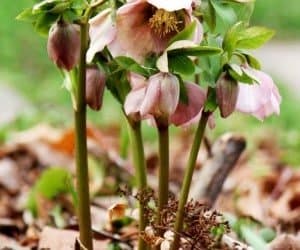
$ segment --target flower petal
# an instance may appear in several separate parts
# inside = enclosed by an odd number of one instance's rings
[[[206,95],[204,90],[202,89],[197,85],[193,83],[186,83],[186,87],[188,98],[188,104],[185,104],[181,102],[178,105],[175,112],[171,117],[170,121],[175,125],[178,126],[185,125],[195,118],[200,112],[202,109],[206,99]]]
[[[106,9],[94,17],[89,21],[90,27],[89,32],[91,43],[90,41],[90,46],[87,52],[87,62],[91,62],[95,54],[103,50],[105,46],[112,42],[116,35],[116,29],[112,21],[111,16],[111,9]]]
[[[168,116],[172,115],[175,111],[179,101],[179,97],[180,91],[179,81],[176,76],[170,74],[166,74],[165,73],[164,78],[161,82],[161,91],[160,95],[159,108],[162,113]]]
[[[125,52],[126,50],[126,55],[131,57],[139,62],[143,62],[144,58],[148,55],[152,53],[158,53],[162,52],[165,48],[167,43],[167,39],[162,39],[153,33],[149,24],[148,21],[152,6],[143,0],[138,0],[127,3],[117,10],[117,40]]]
[[[193,0],[147,0],[147,2],[159,9],[163,9],[170,12],[175,11],[182,9],[189,9],[193,6],[192,5]]]
[[[161,85],[160,84],[160,78],[157,73],[157,75],[152,76],[148,81],[149,82],[148,85],[144,99],[140,109],[140,112],[143,117],[147,115],[148,114],[152,114],[154,111],[159,102],[160,90]]]
[[[128,75],[128,79],[131,85],[132,89],[138,89],[146,86],[147,82],[147,80],[144,76],[131,72]]]
[[[281,97],[278,90],[271,77],[263,72],[257,70],[251,69],[260,82],[259,84],[248,85],[239,83],[239,93],[237,102],[236,106],[236,110],[244,113],[248,113],[261,120],[270,115],[274,113],[279,114],[280,110]]]
[[[134,114],[139,112],[145,96],[146,91],[146,87],[130,91],[125,100],[124,107],[125,113],[128,115]]]
[[[194,43],[199,44],[200,44],[203,38],[203,27],[199,20],[197,18],[193,17],[192,16],[192,21],[195,21],[196,22],[196,26],[194,36],[192,40]]]

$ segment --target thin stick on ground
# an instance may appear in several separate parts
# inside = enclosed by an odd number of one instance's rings
[[[195,184],[191,187],[190,194],[190,198],[196,200],[206,200],[210,206],[213,206],[217,198],[222,190],[223,185],[226,179],[236,164],[240,156],[245,149],[246,143],[244,137],[237,135],[228,133],[220,137],[214,144],[211,151],[212,155],[204,165],[198,174],[195,178]]]

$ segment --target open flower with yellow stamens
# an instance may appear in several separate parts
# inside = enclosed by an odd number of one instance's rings
[[[186,26],[195,20],[191,13],[192,13],[192,0],[169,0],[165,1],[157,0],[133,0],[120,7],[117,11],[115,28],[116,28],[115,38],[107,45],[113,56],[118,56],[122,55],[131,57],[142,64],[146,56],[153,54],[158,54],[164,51],[168,45],[169,41],[179,32],[183,30]],[[93,33],[97,33],[97,30],[101,30],[101,28],[97,22],[92,22],[90,29],[91,47],[89,50],[94,54],[99,51],[99,46],[97,46],[97,41],[93,41],[93,37],[97,38],[98,36],[93,36]],[[202,27],[200,22],[196,21],[197,25],[192,38],[196,43],[200,43],[202,36]]]

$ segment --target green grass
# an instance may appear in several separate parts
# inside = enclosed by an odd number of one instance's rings
[[[267,26],[276,30],[277,32],[277,38],[300,38],[300,0],[290,0],[286,1],[280,0],[256,0],[256,4],[254,14],[252,19],[254,23]]]

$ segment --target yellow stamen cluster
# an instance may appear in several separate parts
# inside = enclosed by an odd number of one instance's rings
[[[179,33],[179,29],[178,27],[181,22],[177,17],[175,12],[170,12],[166,11],[163,9],[157,9],[154,14],[149,20],[150,27],[161,37],[163,37],[170,33],[175,31]]]

